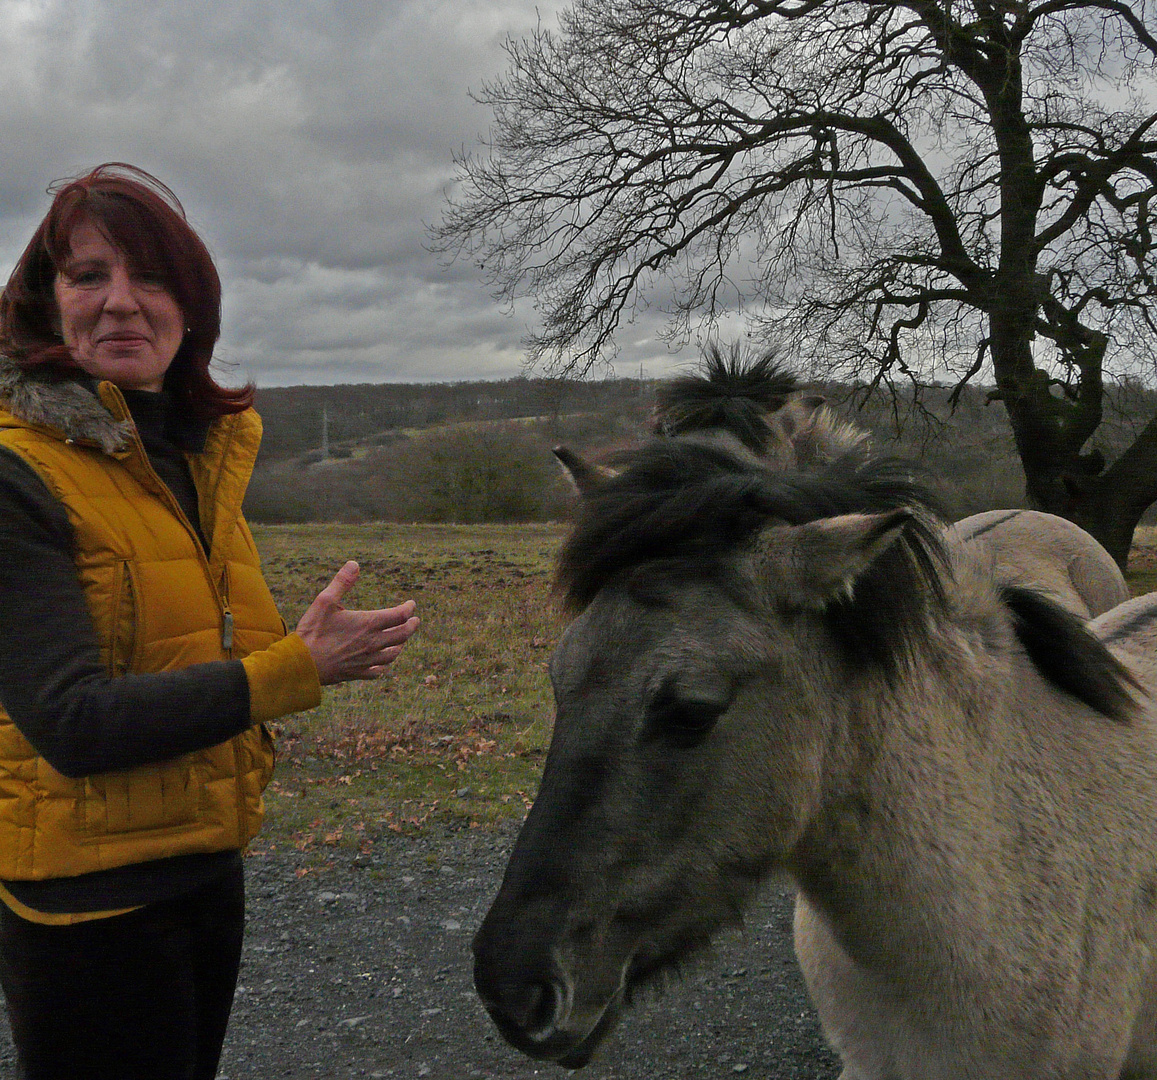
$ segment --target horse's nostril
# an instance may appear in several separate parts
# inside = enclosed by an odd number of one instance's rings
[[[515,993],[508,995],[505,1003],[507,1015],[527,1037],[536,1042],[544,1041],[553,1035],[557,1027],[564,1004],[564,993],[560,986],[553,981],[526,984]]]

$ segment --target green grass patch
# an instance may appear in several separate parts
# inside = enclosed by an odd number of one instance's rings
[[[553,709],[546,664],[564,623],[550,595],[552,560],[563,530],[553,525],[485,525],[469,526],[369,524],[255,526],[266,578],[290,627],[342,563],[351,557],[361,564],[361,579],[346,601],[350,607],[379,607],[414,598],[423,626],[383,679],[327,688],[322,706],[275,724],[279,758],[275,779],[267,792],[267,825],[254,847],[293,846],[324,861],[327,850],[352,847],[368,853],[385,832],[413,834],[435,824],[452,828],[484,827],[509,817],[522,817],[534,796],[552,729]]]

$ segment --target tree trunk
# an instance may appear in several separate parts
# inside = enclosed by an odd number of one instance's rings
[[[1127,502],[1123,505],[1117,493],[1099,477],[1092,489],[1067,516],[1096,538],[1107,550],[1124,572],[1126,570],[1134,532],[1144,509]]]
[[[1145,510],[1157,499],[1157,420],[1151,420],[1133,443],[1108,470],[1094,477],[1074,476],[1068,485],[1071,489],[1069,509],[1064,515],[1083,527],[1102,543],[1122,568],[1126,569],[1134,531]]]
[[[990,329],[999,398],[1005,405],[1025,474],[1027,501],[1031,507],[1068,518],[1088,531],[1108,550],[1122,569],[1126,568],[1134,530],[1146,508],[1157,500],[1157,421],[1153,421],[1108,470],[1100,452],[1081,453],[1100,421],[1099,364],[1082,372],[1098,386],[1083,386],[1080,401],[1054,394],[1047,374],[1034,366],[1029,323],[1013,295],[992,315]]]
[[[1094,536],[1125,571],[1135,528],[1146,509],[1157,499],[1157,420],[1151,421],[1131,446],[1106,470],[1100,453],[1081,454],[1084,439],[1065,423],[1066,400],[1051,395],[1043,373],[1037,372],[1038,385],[1016,396],[1002,392],[1025,473],[1027,502],[1034,508],[1069,518]]]

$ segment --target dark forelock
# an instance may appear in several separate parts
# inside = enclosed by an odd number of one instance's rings
[[[781,365],[774,350],[753,358],[745,358],[736,347],[726,352],[718,346],[711,346],[704,356],[701,373],[683,375],[661,383],[656,390],[655,429],[657,434],[674,435],[714,429],[728,430],[756,453],[765,453],[771,434],[766,415],[782,407],[798,387],[797,379]]]
[[[799,524],[851,512],[874,513],[906,508],[915,510],[905,547],[914,571],[936,588],[939,541],[926,521],[936,513],[933,500],[907,464],[891,459],[836,465],[818,474],[787,474],[771,471],[722,448],[686,440],[656,438],[633,454],[622,472],[588,492],[581,502],[575,527],[559,554],[556,583],[572,608],[584,608],[611,579],[642,564],[660,560],[679,560],[701,574],[715,574],[743,543],[769,523]]]

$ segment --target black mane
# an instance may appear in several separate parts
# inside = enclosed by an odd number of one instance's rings
[[[726,355],[717,344],[706,349],[702,373],[679,376],[664,383],[657,389],[653,429],[656,434],[675,435],[720,428],[733,434],[755,453],[762,454],[767,450],[771,432],[766,418],[767,414],[781,408],[798,388],[797,378],[779,364],[776,353],[772,350],[748,361],[735,346]]]
[[[1001,598],[1012,614],[1016,635],[1035,666],[1049,680],[1106,717],[1126,723],[1135,716],[1138,706],[1134,693],[1143,690],[1132,674],[1087,627],[1083,621],[1045,596],[1023,587],[1007,586],[1001,590]]]
[[[558,555],[556,586],[571,609],[584,609],[605,586],[646,567],[665,579],[709,578],[728,584],[733,555],[768,523],[797,525],[843,514],[910,510],[902,542],[893,545],[857,581],[852,597],[832,602],[823,614],[831,633],[851,663],[879,663],[890,677],[912,656],[912,645],[927,633],[928,611],[943,608],[946,559],[941,533],[942,513],[909,464],[894,458],[842,460],[817,473],[777,473],[718,445],[659,437],[624,458],[624,470],[591,488],[581,501],[575,526]],[[1006,587],[999,590],[1015,634],[1041,676],[1109,718],[1126,721],[1136,714],[1138,684],[1130,672],[1078,618],[1032,589]]]
[[[797,525],[843,514],[878,514],[909,509],[903,542],[894,545],[857,579],[853,597],[833,602],[825,611],[826,624],[851,662],[879,662],[890,676],[912,655],[912,645],[926,632],[929,609],[943,609],[946,561],[941,528],[943,513],[910,464],[892,457],[837,461],[818,473],[775,472],[721,446],[691,440],[655,438],[622,460],[626,468],[584,494],[574,528],[559,553],[555,585],[571,610],[582,610],[609,583],[647,567],[668,581],[697,576],[728,583],[732,555],[770,522]],[[1107,717],[1126,722],[1136,713],[1138,685],[1133,675],[1077,617],[1032,589],[1006,586],[999,591],[1018,640],[1042,676]]]
[[[657,438],[633,453],[622,472],[587,493],[580,504],[577,521],[557,560],[557,585],[571,609],[582,609],[608,582],[645,564],[675,564],[688,574],[726,579],[731,556],[766,525],[774,522],[795,525],[847,513],[882,513],[906,508],[913,511],[905,528],[904,542],[894,545],[858,582],[853,599],[834,602],[826,613],[832,630],[853,656],[876,658],[891,667],[922,627],[928,605],[942,603],[943,555],[934,500],[908,464],[891,458],[836,464],[818,474],[776,473],[720,448],[686,440]]]

